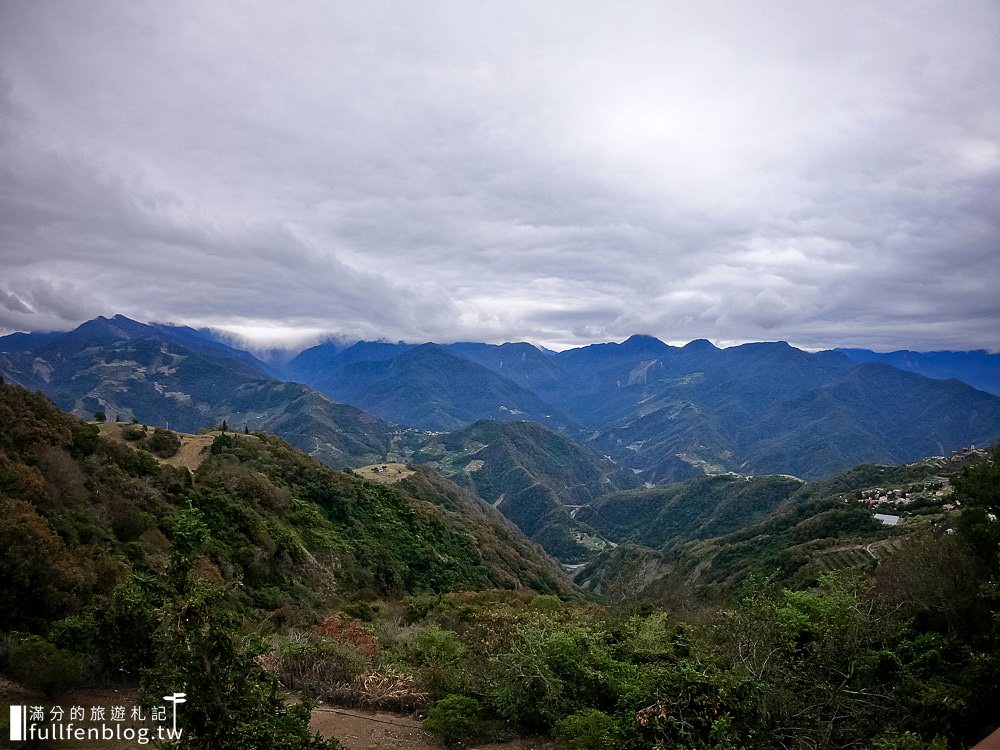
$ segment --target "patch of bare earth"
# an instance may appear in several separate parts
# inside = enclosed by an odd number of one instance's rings
[[[209,433],[202,435],[178,435],[181,439],[181,446],[175,455],[165,459],[159,459],[162,463],[181,468],[186,468],[193,472],[202,464],[209,454],[212,443],[220,433]]]
[[[402,463],[390,462],[391,463],[375,464],[352,470],[360,476],[366,479],[386,484],[393,484],[415,473],[413,469]]]
[[[354,709],[344,709],[322,706],[315,709],[312,714],[312,728],[325,737],[336,737],[349,750],[440,750],[443,746],[428,733],[424,732],[418,719],[384,712],[367,712]],[[517,738],[505,742],[473,744],[469,746],[469,750],[553,750],[554,746],[550,740],[538,738]]]
[[[222,433],[218,431],[212,431],[202,434],[176,433],[180,440],[181,444],[176,454],[167,458],[156,457],[160,463],[180,468],[187,468],[194,473],[209,455],[212,443]],[[130,425],[126,423],[107,423],[99,425],[102,436],[135,448],[138,442],[125,440],[123,430]],[[259,440],[256,436],[233,432],[226,432],[232,439]]]

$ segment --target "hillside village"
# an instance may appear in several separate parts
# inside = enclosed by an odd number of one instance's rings
[[[959,509],[962,501],[952,498],[951,478],[959,468],[971,460],[983,459],[988,455],[987,451],[973,445],[953,452],[948,456],[935,456],[927,459],[920,464],[940,469],[940,473],[935,473],[920,480],[895,486],[879,486],[866,488],[858,491],[855,498],[856,502],[872,510],[876,520],[887,526],[897,526],[919,517],[939,522],[944,514]]]

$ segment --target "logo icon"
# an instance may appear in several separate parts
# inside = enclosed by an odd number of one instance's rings
[[[11,705],[9,714],[10,718],[10,741],[25,741],[25,729],[27,722],[27,707],[22,705]]]
[[[176,692],[171,695],[162,697],[163,699],[172,703],[173,707],[172,711],[173,713],[173,732],[175,736],[177,732],[177,727],[176,723],[177,719],[177,708],[178,704],[186,702],[186,693],[181,692],[179,693]]]

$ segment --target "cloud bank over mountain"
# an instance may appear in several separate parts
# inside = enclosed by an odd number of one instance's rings
[[[95,2],[84,4],[3,3],[0,7],[0,331],[64,328],[101,313],[222,327],[277,337],[298,330],[413,340],[530,340],[558,348],[645,331],[673,341],[788,339],[801,347],[1000,348],[1000,204],[1000,8],[989,2],[848,3],[831,6],[788,4],[735,8],[726,3],[644,4],[284,3],[280,4]]]

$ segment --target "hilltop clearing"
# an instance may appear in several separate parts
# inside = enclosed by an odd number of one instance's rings
[[[210,430],[199,434],[173,432],[179,442],[175,453],[165,456],[152,453],[159,463],[179,468],[183,468],[195,472],[209,456],[211,447],[215,440],[224,433],[220,430]],[[97,425],[102,436],[113,441],[133,447],[141,447],[146,435],[150,433],[149,428],[139,425],[120,423],[106,423]],[[231,439],[248,440],[260,440],[257,436],[238,433],[226,432]],[[144,436],[137,435],[140,429]]]
[[[388,463],[375,464],[358,468],[353,470],[356,475],[365,479],[385,484],[394,484],[415,474],[415,470],[406,464],[393,462]]]

